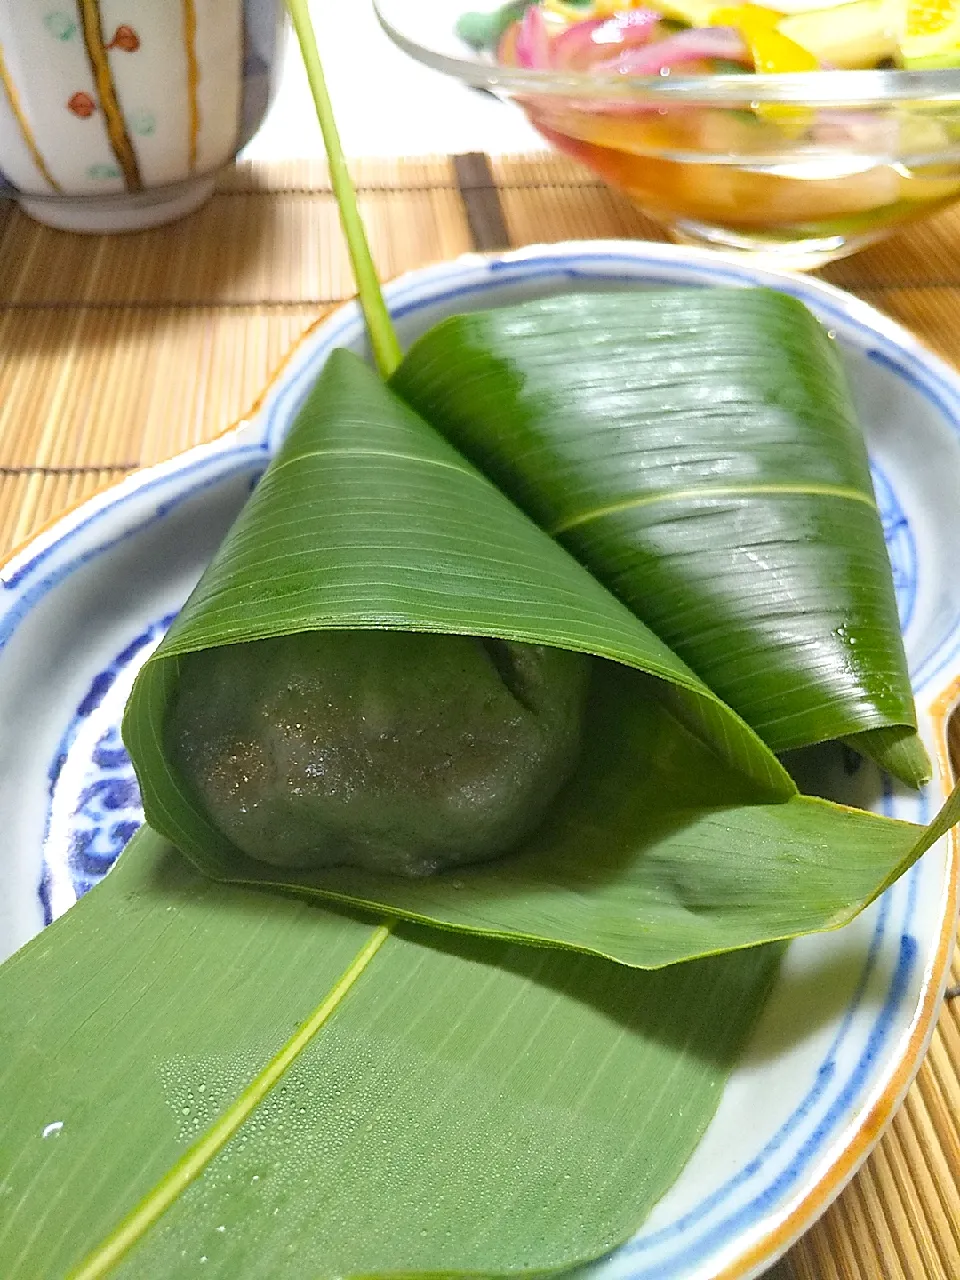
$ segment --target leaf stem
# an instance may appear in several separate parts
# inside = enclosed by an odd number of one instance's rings
[[[398,339],[383,296],[357,200],[356,192],[346,164],[320,58],[307,0],[285,0],[298,39],[323,138],[328,160],[331,182],[336,199],[357,285],[360,305],[364,315],[377,368],[384,379],[388,379],[400,363],[401,353]]]
[[[343,999],[391,934],[393,923],[385,923],[377,928],[320,1005],[206,1132],[186,1151],[169,1171],[96,1248],[69,1274],[69,1280],[102,1280],[184,1192],[240,1128],[339,1006]]]

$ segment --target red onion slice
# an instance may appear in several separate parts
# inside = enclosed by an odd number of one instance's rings
[[[626,49],[616,57],[592,65],[591,71],[598,74],[617,73],[630,76],[652,76],[689,62],[717,59],[744,63],[746,70],[752,66],[749,52],[741,34],[735,27],[692,28],[643,47]]]
[[[515,52],[518,65],[525,68],[542,70],[551,68],[551,48],[549,34],[539,5],[533,4],[526,11],[521,19],[516,39]]]
[[[663,15],[651,9],[636,9],[607,18],[593,19],[577,23],[561,32],[552,41],[554,65],[565,70],[590,71],[596,60],[620,47],[625,49],[647,44],[656,34]]]
[[[564,69],[584,69],[596,54],[596,50],[592,42],[592,35],[607,23],[608,19],[593,19],[580,22],[564,30],[552,40],[553,52],[556,64]]]

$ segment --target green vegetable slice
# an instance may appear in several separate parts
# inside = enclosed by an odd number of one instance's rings
[[[863,441],[839,361],[824,329],[800,302],[775,290],[720,288],[570,295],[456,317],[439,324],[415,344],[391,381],[396,390],[623,600],[777,751],[843,738],[913,786],[929,778],[929,763],[918,739],[887,554]]]

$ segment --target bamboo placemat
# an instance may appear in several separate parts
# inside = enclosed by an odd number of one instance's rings
[[[317,162],[231,169],[206,208],[173,226],[128,236],[85,238],[45,230],[0,200],[0,555],[71,504],[127,473],[209,438],[245,413],[295,340],[320,316],[354,292],[325,167]],[[945,1005],[925,1064],[886,1137],[845,1193],[776,1269],[777,1280],[959,1280],[960,1270],[960,999]],[[665,239],[661,230],[624,200],[560,157],[538,156],[495,161],[478,156],[356,163],[353,168],[376,259],[383,278],[473,249],[593,237]],[[823,271],[824,278],[858,294],[904,323],[942,355],[960,365],[960,210],[952,210]]]

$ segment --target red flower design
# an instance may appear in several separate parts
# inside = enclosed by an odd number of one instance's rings
[[[78,117],[85,119],[93,115],[97,109],[97,105],[94,99],[87,93],[81,91],[73,94],[67,104],[68,109]]]
[[[106,47],[108,50],[116,48],[121,51],[131,53],[138,51],[141,45],[140,37],[131,26],[125,24],[117,27],[112,40]]]

